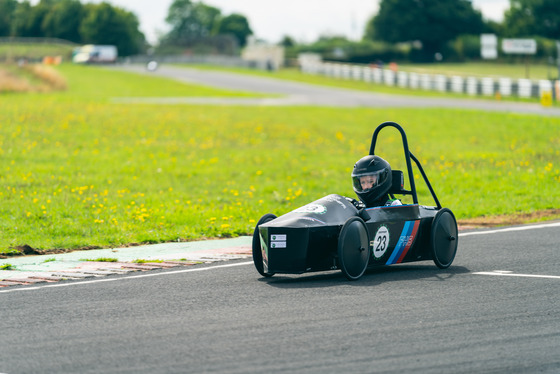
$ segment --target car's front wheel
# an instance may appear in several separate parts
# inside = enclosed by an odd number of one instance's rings
[[[370,256],[369,245],[369,237],[367,228],[363,220],[359,217],[351,217],[346,221],[341,230],[338,240],[338,247],[337,251],[338,259],[338,266],[348,280],[357,280],[363,275],[368,265]]]

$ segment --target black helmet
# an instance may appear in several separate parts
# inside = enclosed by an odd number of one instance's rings
[[[354,190],[360,199],[369,207],[378,205],[382,205],[386,202],[377,202],[387,194],[392,184],[392,175],[391,168],[388,162],[378,156],[373,155],[369,155],[360,159],[354,166],[352,173],[352,177]]]

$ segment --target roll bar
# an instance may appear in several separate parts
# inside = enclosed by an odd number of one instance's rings
[[[374,132],[372,138],[369,154],[374,155],[376,145],[379,132],[386,127],[394,127],[400,132],[402,139],[404,152],[410,184],[410,191],[404,190],[399,193],[407,195],[412,195],[414,204],[418,204],[418,200],[411,160],[414,161],[432,195],[438,209],[441,209],[442,207],[420,163],[418,159],[410,152],[406,135],[404,129],[398,124],[394,122],[384,122],[377,127]]]

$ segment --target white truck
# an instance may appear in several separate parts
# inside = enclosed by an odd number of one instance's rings
[[[112,45],[90,45],[92,44],[79,47],[74,50],[72,60],[75,63],[115,63],[118,55],[116,46]]]

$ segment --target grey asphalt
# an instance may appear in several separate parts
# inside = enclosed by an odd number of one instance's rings
[[[543,116],[560,116],[560,108],[550,107],[544,107],[537,103],[502,101],[491,99],[431,97],[412,96],[376,93],[373,87],[371,92],[315,85],[283,80],[273,78],[274,73],[269,77],[246,75],[217,71],[162,65],[154,72],[148,72],[143,65],[134,65],[118,65],[111,68],[140,73],[165,77],[185,82],[226,89],[273,95],[284,95],[280,97],[257,98],[175,97],[168,98],[156,97],[115,97],[112,101],[120,103],[183,104],[240,105],[282,106],[289,105],[343,107],[397,108],[402,107],[429,108],[450,108],[469,109],[522,114],[531,114]]]
[[[0,373],[401,373],[558,373],[560,369],[560,277],[558,250],[560,222],[551,224],[494,231],[461,232],[456,260],[448,270],[440,270],[430,261],[397,265],[370,271],[359,281],[349,283],[340,271],[261,278],[250,261],[240,260],[179,270],[163,270],[134,275],[111,276],[89,281],[67,281],[40,287],[12,287],[0,291]]]

